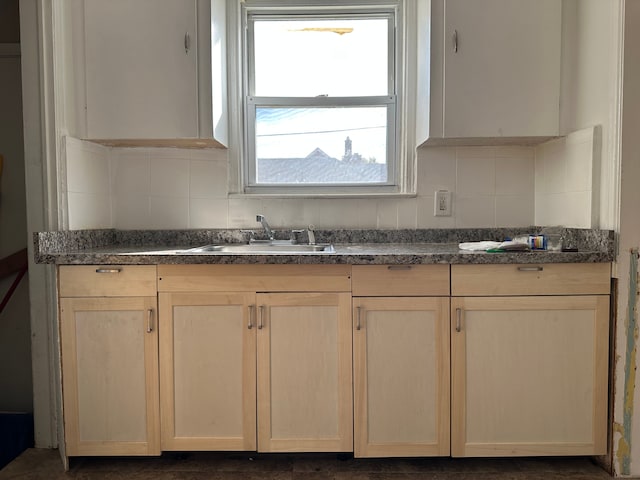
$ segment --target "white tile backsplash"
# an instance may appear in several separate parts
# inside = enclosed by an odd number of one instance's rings
[[[92,208],[96,208],[95,223],[105,222],[93,227],[138,228],[236,228],[259,229],[254,215],[264,213],[275,228],[297,228],[313,224],[318,228],[378,228],[382,229],[525,226],[536,223],[536,210],[547,208],[549,202],[538,197],[539,190],[560,189],[566,194],[565,174],[561,179],[552,178],[557,170],[577,172],[571,176],[577,188],[589,180],[580,169],[581,154],[559,166],[558,159],[562,159],[566,145],[556,140],[540,147],[425,147],[418,150],[417,181],[417,196],[409,198],[311,198],[292,199],[227,197],[228,160],[226,150],[220,149],[111,148],[89,144],[91,148],[83,148],[84,142],[72,139],[68,162],[68,182],[76,188],[82,188],[96,194],[105,185],[104,178],[111,179],[108,204],[113,213],[107,222],[104,207],[89,203],[84,207],[80,206],[81,197],[69,197],[70,226],[83,229]],[[438,188],[452,191],[452,217],[435,217],[433,213],[433,195]],[[571,138],[577,152],[586,142]],[[83,185],[82,177],[90,178],[90,186]]]
[[[146,151],[139,151],[135,149],[123,149],[119,151],[116,150],[111,160],[112,170],[112,189],[115,195],[129,194],[148,195],[150,183],[150,168],[149,153]]]
[[[88,229],[109,228],[112,218],[110,197],[108,193],[104,194],[96,194],[80,192],[68,192],[69,220],[70,229]]]
[[[110,191],[109,179],[110,177],[110,170],[109,149],[100,145],[93,144],[68,137],[65,137],[66,144],[67,190],[69,192],[109,195]]]
[[[495,194],[495,157],[473,157],[459,156],[464,152],[465,148],[459,148],[457,160],[457,178],[456,191],[460,196],[481,195],[490,195]]]
[[[184,197],[151,196],[149,200],[149,208],[150,228],[155,229],[185,229],[189,227],[189,197]]]
[[[162,155],[152,154],[150,161],[150,189],[151,195],[166,197],[189,197],[189,172],[190,160],[187,158],[177,158],[176,152],[170,157],[167,152],[162,152]]]
[[[513,194],[508,195],[496,195],[495,200],[495,217],[496,225],[503,227],[527,227],[533,222],[527,221],[534,216],[535,203],[532,200],[532,196],[527,194],[523,195]]]
[[[511,157],[498,157],[495,161],[495,191],[496,195],[527,195],[532,197],[534,193],[534,159],[532,155],[531,156]]]
[[[146,194],[127,193],[113,196],[113,205],[114,227],[122,229],[144,229],[151,228],[150,215],[150,197]]]
[[[578,228],[588,228],[597,227],[598,197],[599,148],[601,144],[599,137],[601,129],[597,127],[590,127],[571,133],[566,137],[550,141],[536,147],[535,178],[535,223],[539,225],[559,225]]]
[[[210,228],[213,224],[217,228],[227,228],[227,224],[229,203],[228,199],[216,198],[191,198],[189,201],[189,228]]]
[[[455,223],[455,228],[475,228],[491,226],[496,226],[495,205],[495,195],[483,195],[463,196],[457,195],[457,209]]]

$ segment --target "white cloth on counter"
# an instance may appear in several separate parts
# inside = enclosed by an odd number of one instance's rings
[[[462,250],[471,251],[484,251],[496,249],[507,251],[526,251],[530,250],[529,244],[516,241],[506,241],[502,242],[490,241],[480,241],[476,242],[464,242],[459,244],[459,248]]]
[[[477,242],[464,242],[459,244],[459,248],[462,250],[475,251],[485,251],[490,249],[497,248],[503,242],[489,241],[479,241]]]

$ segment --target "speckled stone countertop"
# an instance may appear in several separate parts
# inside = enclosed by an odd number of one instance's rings
[[[37,263],[50,264],[334,264],[499,264],[522,263],[586,263],[611,262],[614,258],[614,231],[601,230],[529,227],[528,228],[380,230],[316,230],[316,242],[334,245],[334,253],[317,252],[265,254],[257,253],[224,253],[218,252],[196,253],[184,251],[194,247],[213,244],[247,243],[250,234],[242,230],[90,230],[44,232],[34,233],[34,256]],[[522,235],[540,233],[561,233],[564,246],[577,248],[578,252],[558,252],[544,251],[491,253],[463,251],[458,248],[458,243],[485,240],[500,241]],[[276,231],[276,238],[289,239],[289,230]],[[307,241],[304,234],[300,241]]]

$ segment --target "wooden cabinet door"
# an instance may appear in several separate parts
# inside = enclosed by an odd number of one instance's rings
[[[352,400],[352,373],[351,298],[350,293],[279,293],[275,294],[258,294],[258,319],[257,349],[258,353],[258,450],[266,452],[329,452],[352,451],[353,445]]]
[[[559,122],[561,2],[554,0],[484,0],[480,2],[465,0],[444,0],[444,25],[442,42],[444,49],[443,133],[445,138],[545,136],[558,134]],[[458,38],[454,46],[454,35]]]
[[[160,350],[162,437],[162,450],[256,450],[256,354],[255,293],[161,293],[159,297],[161,326],[160,331]]]
[[[370,298],[353,298],[354,347],[355,457],[440,456],[449,455],[449,390],[450,386],[449,365],[449,298],[435,297],[384,297]]]
[[[160,455],[158,379],[158,349],[156,297],[119,297],[115,298],[60,298],[60,322],[66,454],[70,456],[111,455]]]
[[[195,0],[84,0],[84,27],[87,139],[132,139],[193,138],[198,136],[198,102],[196,4]]]
[[[452,388],[452,456],[592,455],[603,455],[606,451],[609,296],[480,297],[453,298],[451,308]]]

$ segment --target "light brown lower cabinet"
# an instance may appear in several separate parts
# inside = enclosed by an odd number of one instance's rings
[[[258,294],[257,373],[258,450],[264,452],[350,452],[353,448],[351,298],[350,293],[327,293],[270,293]]]
[[[323,265],[258,265],[60,266],[60,328],[66,453],[70,455],[158,455],[163,450],[239,450],[269,452],[354,452],[356,457],[604,455],[607,445],[607,411],[610,265],[606,264],[550,265],[455,265],[375,266]]]
[[[162,450],[258,450],[262,452],[323,451],[352,451],[352,423],[350,293],[213,293],[160,293],[161,330],[160,349],[162,432]]]
[[[162,450],[256,450],[256,329],[254,324],[255,293],[159,293],[160,322],[160,373],[162,433]]]
[[[114,297],[60,298],[60,323],[66,455],[71,456],[138,455],[160,455],[160,435],[158,381],[158,345],[156,297]]]
[[[583,296],[477,297],[452,298],[451,307],[452,415],[452,456],[500,456],[601,455],[606,453],[607,433],[608,318],[610,298],[606,295],[587,295]]]
[[[449,373],[449,297],[354,297],[353,302],[354,349],[354,453],[356,457],[441,456],[449,455],[449,405],[450,378]]]

